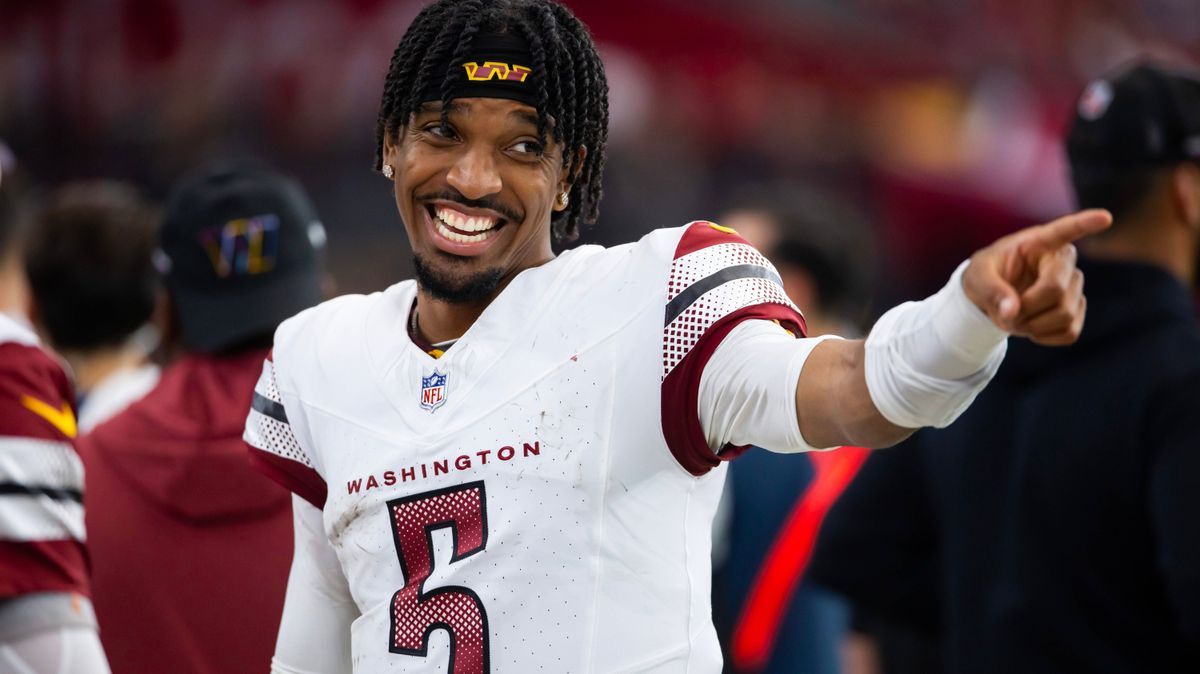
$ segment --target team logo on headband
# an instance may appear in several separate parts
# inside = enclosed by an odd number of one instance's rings
[[[531,74],[532,70],[524,66],[488,61],[481,64],[474,62],[463,63],[468,79],[472,81],[482,81],[497,80],[519,82],[525,82],[527,77]]]
[[[271,271],[275,265],[278,243],[280,220],[274,213],[254,217],[232,220],[224,224],[208,228],[200,232],[199,241],[207,253],[214,270],[219,278],[244,275],[254,275]]]

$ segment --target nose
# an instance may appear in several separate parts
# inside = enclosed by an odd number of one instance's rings
[[[457,158],[447,174],[447,182],[467,199],[480,199],[501,192],[502,180],[498,170],[493,153],[487,148],[476,145],[468,148]]]

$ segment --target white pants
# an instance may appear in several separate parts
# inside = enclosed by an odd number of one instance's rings
[[[96,629],[88,627],[61,627],[41,631],[24,638],[0,644],[0,674],[111,674]]]
[[[109,674],[110,670],[98,636],[94,612],[88,599],[77,594],[53,592],[25,595],[0,602],[0,674]]]

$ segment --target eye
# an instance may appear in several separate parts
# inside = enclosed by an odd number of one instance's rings
[[[510,146],[510,150],[519,155],[535,156],[539,156],[544,153],[544,148],[542,144],[534,140],[526,139],[517,142]]]
[[[425,134],[436,138],[448,140],[453,140],[457,139],[457,134],[451,125],[443,125],[439,122],[432,122],[421,127],[420,131]]]

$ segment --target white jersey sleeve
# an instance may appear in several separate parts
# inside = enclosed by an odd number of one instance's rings
[[[804,337],[806,328],[802,314],[786,295],[780,277],[769,261],[734,231],[706,221],[689,223],[678,240],[668,274],[662,340],[661,412],[663,433],[672,454],[683,468],[694,475],[702,475],[747,449],[732,442],[712,444],[735,436],[726,430],[713,433],[701,418],[700,392],[702,376],[718,347],[739,324],[753,319],[775,322],[796,337]],[[736,393],[729,398],[736,405]]]
[[[699,395],[699,418],[710,447],[756,445],[775,452],[800,452],[815,450],[801,435],[796,404],[796,394],[799,377],[808,357],[817,345],[833,336],[799,339],[772,321],[748,320],[737,325],[717,347],[702,374]]]
[[[283,395],[278,384],[273,352],[264,362],[263,371],[255,387],[243,438],[251,448],[251,460],[261,472],[318,508],[324,508],[327,492],[325,481],[316,470],[310,456],[298,439],[284,404]]]
[[[351,670],[350,632],[352,622],[360,614],[351,597],[347,581],[338,562],[336,555],[323,531],[321,511],[295,495],[293,501],[295,548],[282,617],[271,669],[272,674],[349,674]]]

